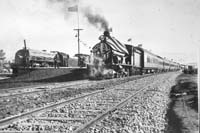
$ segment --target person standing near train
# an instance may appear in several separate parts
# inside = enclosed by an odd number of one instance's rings
[[[60,58],[58,54],[59,53],[57,53],[54,58],[54,66],[55,68],[59,68]]]

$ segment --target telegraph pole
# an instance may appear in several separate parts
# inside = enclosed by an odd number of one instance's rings
[[[78,59],[78,66],[82,65],[81,64],[80,59],[80,31],[84,29],[82,29],[78,28],[73,30],[77,31],[77,35],[78,41],[77,39],[78,43],[78,55],[77,53]]]
[[[80,54],[80,30],[84,30],[82,29],[78,28],[73,30],[77,31],[77,37],[78,39],[77,38],[78,44],[78,54]]]

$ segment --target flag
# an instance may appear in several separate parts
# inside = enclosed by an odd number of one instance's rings
[[[131,39],[130,37],[127,41],[129,42],[133,40]]]
[[[68,7],[68,11],[71,12],[78,12],[78,5],[74,5],[76,6]]]

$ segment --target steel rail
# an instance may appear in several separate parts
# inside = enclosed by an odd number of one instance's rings
[[[127,101],[131,100],[135,95],[148,88],[143,88],[137,91],[133,94],[124,100],[113,107],[107,110],[107,111],[102,114],[98,115],[95,119],[92,120],[80,127],[76,130],[75,131],[74,133],[80,133],[85,131],[90,127],[96,123],[96,122],[101,120],[109,114],[118,108],[119,108],[124,105]]]
[[[67,87],[75,86],[80,85],[87,84],[89,83],[76,83],[78,84],[67,85],[53,88],[49,89],[48,88],[46,89],[39,90],[33,91],[25,92],[14,94],[4,96],[0,96],[0,99],[14,97],[25,95],[38,93],[47,92],[51,90],[54,90],[63,89]]]
[[[51,83],[43,83],[35,85],[31,85],[18,87],[8,88],[4,89],[0,89],[0,91],[10,91],[14,90],[15,91],[23,89],[25,89],[38,88],[42,86],[42,87],[45,86],[53,86],[59,84],[63,85],[61,84],[65,85],[67,82],[68,84],[72,83],[77,82],[77,80],[75,81],[70,81],[63,83],[57,83],[59,82]],[[78,80],[81,81],[88,81],[88,79],[83,79],[85,80]]]
[[[63,101],[53,104],[45,106],[45,107],[38,108],[29,112],[24,113],[10,117],[0,120],[0,127],[3,127],[7,125],[12,123],[13,122],[17,120],[22,119],[28,116],[44,112],[45,111],[55,108],[59,106],[64,106],[62,105],[68,104],[77,100],[79,100],[88,96],[94,95],[100,93],[105,92],[103,91],[108,91],[106,90],[99,90],[101,91],[96,91],[88,94],[82,95],[78,97]]]

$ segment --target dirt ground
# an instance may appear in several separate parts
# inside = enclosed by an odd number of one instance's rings
[[[198,133],[199,129],[198,112],[198,95],[197,78],[197,74],[182,74],[178,76],[176,80],[176,85],[171,88],[170,96],[171,100],[170,105],[169,103],[169,108],[167,112],[166,118],[168,122],[168,124],[167,133]]]

